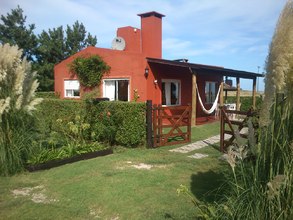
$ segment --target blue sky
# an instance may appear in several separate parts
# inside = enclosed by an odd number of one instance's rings
[[[163,58],[168,59],[188,58],[189,62],[221,66],[234,69],[256,72],[263,72],[269,45],[280,13],[287,0],[122,0],[31,0],[0,0],[0,14],[5,15],[18,5],[24,10],[28,24],[32,23],[36,25],[36,31],[37,35],[43,30],[60,26],[72,25],[77,20],[83,23],[90,33],[97,36],[98,42],[97,47],[110,48],[112,40],[116,35],[116,28],[124,26],[132,26],[140,28],[140,19],[137,14],[150,11],[156,11],[165,15],[163,19]],[[252,85],[251,81],[241,80],[241,88],[251,90]],[[258,89],[262,91],[264,86],[262,78],[258,84]]]

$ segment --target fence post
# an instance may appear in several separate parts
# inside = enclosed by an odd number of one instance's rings
[[[147,100],[146,103],[146,137],[147,147],[152,148],[154,146],[153,143],[152,132],[153,134],[152,129],[152,100]]]
[[[223,111],[223,106],[220,106],[220,148],[221,152],[224,152],[224,140],[225,136],[224,133],[225,127]]]

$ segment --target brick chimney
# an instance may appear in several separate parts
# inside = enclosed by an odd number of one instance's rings
[[[144,14],[139,14],[137,15],[141,17],[141,35],[142,49],[142,53],[147,57],[158,58],[162,58],[162,18],[166,16],[165,15],[152,11],[153,12],[142,13]]]

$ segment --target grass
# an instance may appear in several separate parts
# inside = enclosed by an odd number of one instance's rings
[[[218,159],[221,153],[210,146],[197,151],[199,153],[208,153],[209,157],[198,160],[186,157],[191,154],[181,154],[168,151],[177,146],[168,146],[155,149],[147,149],[141,148],[133,149],[117,148],[113,155],[83,161],[44,171],[32,173],[24,173],[10,177],[0,177],[0,219],[130,219],[192,219],[195,215],[195,209],[191,202],[184,197],[178,197],[176,191],[180,184],[185,184],[198,199],[203,199],[209,202],[215,200],[215,194],[207,192],[216,188],[221,184],[222,176],[220,171],[224,166]],[[192,128],[192,140],[196,141],[219,133],[219,123],[213,123]],[[25,196],[14,196],[12,191],[16,189],[22,189],[29,186],[32,190]],[[141,164],[154,165],[150,170],[138,169],[132,166]],[[39,203],[33,202],[32,197],[41,197],[45,200]]]

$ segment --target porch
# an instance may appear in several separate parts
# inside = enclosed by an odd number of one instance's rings
[[[163,88],[159,85],[166,80],[174,79],[181,82],[181,90],[180,105],[184,105],[191,104],[191,125],[193,126],[207,123],[219,120],[219,107],[224,106],[224,96],[227,96],[228,91],[234,90],[236,93],[236,101],[234,104],[234,110],[240,111],[240,100],[240,79],[248,79],[252,81],[252,90],[251,94],[252,98],[251,105],[252,109],[256,109],[256,89],[257,77],[263,77],[262,74],[238,70],[224,68],[224,67],[204,65],[185,62],[151,58],[147,58],[148,64],[154,75],[156,81],[161,91],[161,100],[163,101]],[[224,77],[234,78],[236,82],[236,87],[227,86],[229,81],[224,82]],[[208,86],[209,86],[214,90],[209,90]],[[216,91],[218,92],[216,97]],[[210,94],[207,92],[213,92]]]

